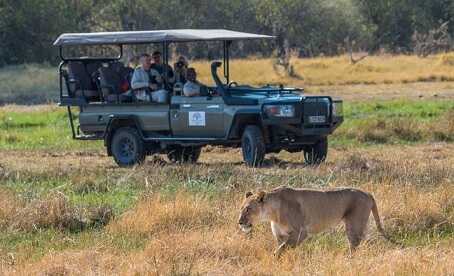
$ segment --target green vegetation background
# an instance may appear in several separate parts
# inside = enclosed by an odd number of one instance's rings
[[[277,36],[277,42],[261,42],[242,44],[237,44],[233,51],[233,56],[238,57],[261,53],[266,55],[285,46],[296,50],[300,56],[336,55],[345,51],[346,37],[355,42],[355,50],[364,50],[376,52],[382,49],[391,52],[406,53],[411,52],[414,47],[412,38],[415,33],[426,34],[431,30],[436,29],[444,22],[448,22],[449,34],[454,35],[454,2],[450,0],[325,0],[318,1],[306,0],[175,0],[162,1],[158,0],[82,0],[78,1],[58,0],[1,0],[0,5],[0,66],[11,64],[58,62],[58,53],[51,43],[62,33],[71,32],[118,31],[187,28],[224,28],[242,31],[272,34]],[[220,53],[219,47],[210,47],[206,45],[178,45],[176,51],[196,57],[206,58],[207,46],[209,56],[214,56]]]

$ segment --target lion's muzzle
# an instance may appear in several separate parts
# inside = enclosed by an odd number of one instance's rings
[[[240,229],[244,232],[247,233],[249,233],[250,232],[252,228],[252,224],[247,221],[248,220],[243,217],[240,217],[239,222],[238,221]]]
[[[239,224],[240,229],[244,232],[247,233],[251,232],[252,229],[252,225],[250,224]]]

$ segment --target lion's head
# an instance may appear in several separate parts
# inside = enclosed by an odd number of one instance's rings
[[[263,190],[254,195],[251,191],[246,193],[246,197],[242,205],[240,214],[238,222],[240,227],[242,231],[247,233],[251,231],[253,224],[259,223],[264,213],[264,198],[266,194]]]

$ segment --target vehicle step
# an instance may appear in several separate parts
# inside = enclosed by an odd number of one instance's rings
[[[77,135],[76,134],[75,139],[80,140],[99,140],[103,139],[103,137],[98,135]]]

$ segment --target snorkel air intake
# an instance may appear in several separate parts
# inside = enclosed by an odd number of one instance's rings
[[[219,68],[222,64],[222,62],[218,61],[213,61],[211,65],[211,71],[212,77],[215,82],[217,86],[218,91],[223,95],[225,95],[225,87],[224,85],[219,78],[217,72],[217,68]]]

